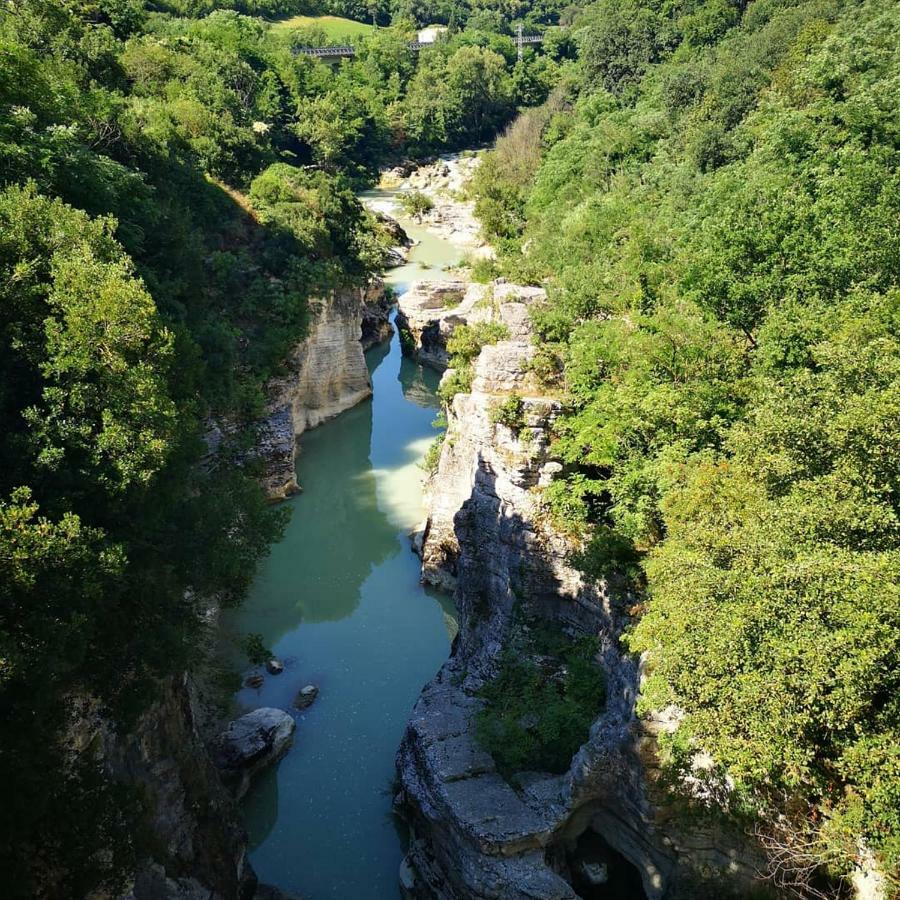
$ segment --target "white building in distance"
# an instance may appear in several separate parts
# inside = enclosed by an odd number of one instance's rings
[[[428,44],[435,43],[439,35],[447,32],[447,27],[442,25],[437,25],[424,28],[418,32],[417,39],[419,43]]]

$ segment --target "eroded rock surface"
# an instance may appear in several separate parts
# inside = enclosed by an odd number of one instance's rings
[[[488,284],[470,283],[458,280],[414,282],[398,302],[397,324],[404,339],[404,351],[421,363],[441,371],[447,368],[449,361],[447,342],[457,327],[491,321],[505,325],[511,340],[527,344],[530,340],[530,325],[528,306],[546,296],[542,288],[515,285],[499,279]]]
[[[573,547],[545,523],[539,491],[561,467],[550,451],[549,433],[562,405],[535,380],[528,363],[535,351],[530,338],[528,306],[542,297],[540,290],[495,283],[490,306],[492,319],[506,323],[511,338],[484,348],[475,363],[471,393],[454,396],[438,469],[426,488],[427,519],[420,542],[424,579],[454,592],[461,627],[450,658],[417,701],[398,754],[398,806],[412,826],[413,838],[400,877],[404,895],[419,900],[454,900],[577,897],[571,884],[594,864],[578,856],[579,839],[591,832],[634,868],[649,900],[723,896],[719,886],[710,887],[712,874],[745,887],[754,880],[756,857],[736,836],[708,825],[683,827],[657,778],[653,724],[640,722],[633,711],[639,680],[638,660],[624,653],[619,641],[629,601],[624,589],[587,583],[569,561]],[[473,718],[482,703],[477,692],[496,671],[499,658],[522,618],[544,622],[575,636],[590,634],[599,638],[598,659],[606,678],[607,704],[564,776],[521,772],[510,784],[499,775],[492,759],[475,743]],[[500,424],[495,409],[514,392],[520,398],[518,422]]]
[[[401,296],[398,302],[397,325],[402,335],[404,352],[423,364],[440,371],[446,370],[449,360],[447,341],[457,326],[490,319],[491,313],[488,286],[455,280],[442,281],[417,281],[412,283],[408,291]]]
[[[451,240],[458,245],[467,248],[473,256],[489,256],[493,253],[481,236],[481,226],[474,214],[474,202],[467,197],[465,189],[468,182],[481,162],[481,158],[475,155],[449,154],[440,157],[432,162],[412,169],[400,168],[386,173],[383,182],[386,186],[398,187],[403,191],[415,191],[423,193],[433,201],[433,208],[419,217],[419,222],[436,234]]]
[[[365,349],[390,336],[392,328],[388,320],[390,305],[384,296],[383,287],[379,282],[364,289],[338,291],[326,298],[312,303],[310,324],[306,338],[294,348],[285,363],[285,372],[268,384],[269,414],[258,426],[257,452],[264,464],[263,485],[270,499],[281,499],[297,492],[300,488],[296,481],[296,441],[303,432],[345,411],[371,395],[371,382],[364,355]]]
[[[360,341],[364,351],[384,341],[389,340],[393,333],[393,327],[389,320],[393,305],[393,300],[385,293],[384,281],[380,278],[375,278],[365,290],[361,319],[361,332]]]
[[[394,218],[374,204],[369,202],[368,206],[375,217],[382,232],[393,243],[387,252],[384,264],[386,268],[393,268],[403,265],[407,262],[410,250],[414,243],[400,223]]]
[[[254,776],[265,768],[281,759],[292,744],[296,723],[291,715],[279,709],[264,707],[246,714],[231,722],[213,743],[211,749],[213,760],[222,774],[223,781],[230,787],[236,798],[240,799],[246,793]]]

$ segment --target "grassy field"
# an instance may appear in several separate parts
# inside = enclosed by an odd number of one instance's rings
[[[272,23],[273,30],[281,34],[286,34],[293,30],[311,26],[321,28],[330,39],[348,41],[368,34],[373,30],[371,25],[345,18],[331,15],[315,16],[298,15],[290,18],[277,21]]]

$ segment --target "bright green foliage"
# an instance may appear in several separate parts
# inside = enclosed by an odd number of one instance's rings
[[[456,327],[447,342],[447,349],[450,356],[449,366],[453,370],[441,383],[439,391],[442,401],[446,404],[451,404],[454,394],[470,392],[473,373],[473,363],[484,346],[496,343],[508,337],[508,330],[504,324],[489,322],[483,322],[472,325],[463,325]]]
[[[445,438],[445,433],[441,433],[432,442],[429,446],[420,464],[421,468],[425,471],[428,476],[433,476],[438,470],[442,450]]]
[[[400,202],[403,209],[407,214],[417,219],[434,208],[434,204],[430,197],[419,191],[404,192],[400,197]]]
[[[132,842],[140,807],[103,779],[90,753],[71,758],[60,743],[76,697],[91,695],[111,720],[127,725],[148,704],[159,680],[193,661],[200,613],[191,597],[216,593],[225,601],[242,596],[257,560],[278,529],[280,517],[265,509],[257,487],[222,460],[216,465],[217,491],[211,493],[197,464],[195,405],[176,388],[175,341],[121,246],[113,239],[114,220],[96,220],[58,200],[41,197],[32,185],[0,191],[0,415],[4,424],[0,446],[0,697],[3,771],[18,790],[0,818],[3,869],[27,897],[47,878],[20,849],[39,835],[56,859],[58,896],[81,896],[101,885],[114,886],[136,852]],[[75,807],[92,810],[87,821],[68,814]],[[108,847],[110,854],[96,857],[96,846]]]
[[[489,419],[492,424],[500,424],[517,433],[525,424],[523,399],[517,394],[513,393],[503,400],[496,403],[489,412]]]
[[[336,270],[346,273],[349,266],[356,265],[359,274],[363,274],[365,260],[361,258],[363,219],[360,204],[344,180],[320,171],[305,171],[283,163],[277,163],[270,166],[254,179],[250,187],[249,198],[261,222],[274,226],[293,237],[291,251],[310,263],[331,263]],[[324,275],[327,266],[321,266]]]
[[[482,322],[471,325],[463,325],[455,328],[447,343],[447,349],[453,364],[469,364],[477,357],[484,346],[496,343],[508,337],[510,333],[504,324],[491,322]]]
[[[5,348],[0,365],[0,416],[9,424],[1,462],[11,483],[25,478],[24,462],[33,460],[39,469],[63,480],[77,482],[86,470],[104,492],[115,494],[148,482],[165,462],[175,423],[175,405],[167,393],[166,380],[172,360],[172,338],[163,327],[152,299],[133,273],[130,262],[111,236],[113,222],[94,221],[59,202],[37,197],[33,188],[12,189],[0,195],[0,338]]]
[[[403,125],[412,148],[421,152],[437,146],[460,146],[476,144],[487,139],[509,118],[514,106],[512,86],[504,57],[488,48],[462,45],[451,54],[449,49],[439,48],[425,56],[410,84],[404,104]]]
[[[703,746],[714,747],[717,760],[741,786],[764,784],[767,791],[812,794],[840,812],[862,797],[862,827],[890,852],[896,852],[897,755],[882,748],[896,745],[900,613],[896,450],[900,445],[900,339],[894,327],[900,296],[888,298],[860,299],[834,321],[829,334],[811,348],[818,370],[760,379],[761,398],[745,422],[731,432],[728,460],[699,455],[671,472],[672,485],[663,502],[667,538],[652,553],[645,566],[652,593],[650,610],[629,641],[636,650],[651,650],[657,662],[648,692],[666,694],[690,712],[683,728]],[[837,774],[845,788],[836,796],[831,786]]]
[[[476,717],[476,738],[494,758],[500,771],[506,775],[524,771],[565,772],[578,748],[587,738],[589,728],[602,706],[605,692],[602,672],[593,660],[596,649],[595,642],[587,639],[563,650],[558,659],[542,658],[539,662],[514,652],[502,657],[498,673],[480,692],[485,704]],[[548,673],[547,666],[560,668],[556,674]]]
[[[864,837],[895,888],[900,879],[900,825],[897,790],[900,719],[896,660],[900,646],[897,587],[900,546],[898,288],[900,284],[900,124],[898,96],[900,10],[887,0],[757,0],[753,3],[636,1],[629,4],[598,2],[576,24],[582,50],[580,90],[540,116],[531,112],[487,159],[477,201],[490,231],[503,239],[502,269],[515,277],[548,282],[550,302],[534,316],[544,353],[564,360],[562,377],[549,373],[568,400],[553,448],[567,468],[545,496],[558,522],[584,541],[577,561],[594,577],[623,572],[647,597],[629,645],[649,655],[643,709],[675,704],[686,716],[667,749],[676,768],[703,747],[735,785],[733,805],[810,837],[811,853],[834,875],[846,875]],[[516,145],[528,163],[507,178],[500,163]]]

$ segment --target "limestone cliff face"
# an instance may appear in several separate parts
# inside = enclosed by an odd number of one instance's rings
[[[379,282],[362,289],[345,289],[313,302],[307,336],[292,351],[285,363],[285,373],[268,384],[269,414],[258,428],[258,452],[265,464],[264,486],[270,499],[281,499],[299,491],[295,473],[297,438],[305,431],[339,414],[371,395],[371,384],[363,350],[390,336],[392,328],[388,321],[389,305],[385,299],[382,286]]]
[[[417,281],[399,298],[397,322],[403,341],[404,352],[423,364],[442,372],[447,366],[449,359],[446,347],[447,340],[457,325],[473,322],[479,313],[475,307],[482,299],[484,292],[481,285],[470,285],[461,281]],[[483,318],[486,312],[480,311]]]
[[[224,788],[204,744],[199,725],[200,712],[193,683],[188,676],[169,678],[160,688],[158,699],[145,711],[129,733],[116,733],[88,696],[75,702],[68,745],[73,757],[90,754],[111,779],[139,789],[145,811],[144,832],[153,836],[147,847],[153,858],[141,860],[128,900],[178,900],[201,897],[205,900],[250,900],[258,882],[246,855],[246,835],[240,823],[234,800]]]
[[[639,680],[638,661],[622,652],[619,638],[626,619],[624,591],[587,583],[569,563],[572,546],[544,522],[538,491],[560,468],[549,453],[549,431],[561,408],[557,399],[545,395],[526,368],[533,349],[528,336],[528,305],[541,295],[512,285],[497,285],[491,315],[507,324],[512,339],[485,348],[476,361],[472,392],[454,397],[439,466],[426,491],[428,516],[421,542],[424,579],[455,590],[461,629],[449,660],[418,699],[398,754],[399,806],[412,825],[413,838],[400,877],[407,898],[484,898],[560,900],[579,896],[575,889],[585,835],[594,835],[638,870],[647,898],[723,897],[720,887],[700,887],[713,872],[744,886],[753,880],[755,857],[726,831],[682,827],[656,776],[654,725],[639,722],[633,711]],[[606,676],[608,703],[564,776],[523,773],[512,787],[497,772],[492,759],[474,742],[472,717],[482,704],[476,693],[496,669],[498,658],[524,614],[574,634],[591,634],[600,637],[599,661]],[[494,410],[514,391],[522,400],[516,429],[498,423]]]
[[[457,326],[502,319],[509,329],[512,336],[522,337],[527,329],[526,305],[545,295],[542,289],[509,284],[501,279],[488,284],[467,283],[460,281],[426,281],[414,282],[398,302],[397,324],[403,338],[404,351],[421,363],[443,372],[449,363],[447,341]]]

